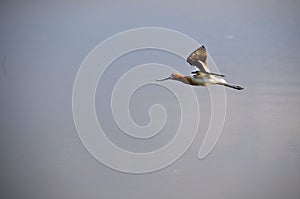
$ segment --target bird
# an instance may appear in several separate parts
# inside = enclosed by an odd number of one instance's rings
[[[199,70],[193,71],[192,71],[190,76],[185,76],[181,74],[177,73],[172,73],[169,77],[162,79],[156,80],[158,81],[173,80],[180,81],[180,82],[194,86],[199,86],[220,85],[225,86],[237,90],[241,90],[245,89],[242,86],[229,84],[221,77],[225,77],[225,75],[219,74],[214,73],[210,72],[208,65],[206,62],[208,54],[204,45],[203,45],[197,49],[190,54],[186,60],[191,66],[195,66]]]

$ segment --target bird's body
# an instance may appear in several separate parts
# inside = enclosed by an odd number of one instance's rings
[[[206,86],[214,84],[226,84],[226,81],[223,79],[216,77],[212,75],[204,74],[200,75],[184,76],[178,73],[172,73],[170,77],[170,79],[179,81],[183,83],[195,86]]]
[[[218,78],[220,77],[224,77],[224,75],[217,74],[215,73],[211,73],[206,62],[207,57],[207,53],[205,48],[206,47],[202,46],[196,50],[187,58],[187,62],[191,65],[195,66],[200,70],[194,71],[192,72],[190,76],[184,76],[178,73],[173,73],[167,78],[157,81],[162,81],[170,79],[170,80],[174,80],[179,81],[183,83],[195,86],[200,86],[217,85],[221,85],[229,87],[234,89],[241,90],[244,88],[240,86],[227,84],[227,82],[222,78]]]

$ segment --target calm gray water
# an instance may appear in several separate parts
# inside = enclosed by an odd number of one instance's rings
[[[197,1],[99,1],[72,1],[0,1],[0,125],[1,183],[0,190],[1,198],[66,198],[212,198],[243,198],[298,199],[300,195],[300,82],[299,77],[300,47],[300,2],[296,0],[238,1],[233,0],[205,2]],[[203,160],[197,159],[198,151],[208,126],[210,111],[210,100],[207,88],[199,88],[197,94],[201,101],[201,128],[195,141],[189,150],[177,162],[166,168],[157,172],[140,175],[120,173],[101,164],[88,153],[80,141],[72,118],[72,89],[76,73],[85,56],[100,42],[112,35],[132,27],[156,26],[174,29],[189,35],[200,43],[204,43],[221,71],[228,76],[227,80],[244,86],[245,90],[241,92],[227,89],[227,112],[226,121],[221,138],[211,154]],[[181,68],[186,62],[173,55],[153,50],[146,50],[139,52],[131,53],[112,64],[105,77],[107,88],[99,86],[96,95],[96,105],[98,116],[108,111],[110,89],[123,72],[138,64],[153,62],[168,64],[184,73],[188,73],[190,68]],[[160,87],[147,86],[135,92],[132,114],[138,124],[147,124],[148,120],[146,112],[151,104],[156,103],[158,98],[172,111],[171,119],[178,121],[178,108],[175,103],[170,105],[171,95]],[[133,151],[152,150],[167,143],[177,126],[176,121],[166,127],[164,136],[142,144],[121,134],[109,115],[101,120],[105,129],[112,133],[107,135],[120,146]]]

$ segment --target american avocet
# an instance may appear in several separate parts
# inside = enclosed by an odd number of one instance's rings
[[[197,49],[192,53],[191,53],[187,59],[187,61],[190,65],[195,66],[199,69],[199,70],[191,72],[192,76],[184,76],[178,73],[172,73],[169,77],[156,81],[175,80],[185,83],[186,84],[187,84],[195,86],[206,86],[215,84],[216,85],[220,85],[228,87],[239,90],[241,90],[244,88],[241,86],[228,84],[224,79],[219,77],[226,77],[223,75],[218,74],[214,73],[211,73],[206,62],[207,56],[206,48],[205,48],[203,44],[201,47]]]

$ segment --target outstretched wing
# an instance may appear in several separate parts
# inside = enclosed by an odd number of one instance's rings
[[[206,62],[207,56],[206,48],[205,48],[203,44],[201,47],[197,49],[193,52],[191,53],[187,59],[187,62],[191,65],[195,66],[202,72],[210,72],[210,71],[208,67]]]

